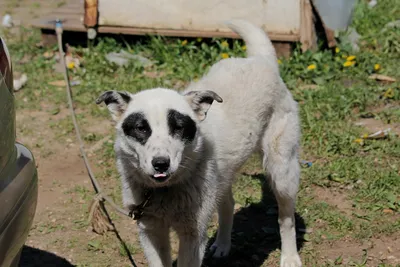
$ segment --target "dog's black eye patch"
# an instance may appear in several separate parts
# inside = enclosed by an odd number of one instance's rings
[[[125,135],[129,136],[133,138],[138,142],[143,145],[147,142],[152,133],[152,131],[148,122],[143,113],[132,113],[126,118],[122,124],[122,128],[125,134]]]
[[[172,109],[168,111],[168,113],[167,118],[169,130],[170,135],[177,137],[181,139],[186,142],[192,142],[196,134],[197,128],[196,123],[187,115],[185,115],[175,110]]]

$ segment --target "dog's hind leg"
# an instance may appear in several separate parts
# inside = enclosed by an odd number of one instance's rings
[[[210,250],[213,251],[213,257],[220,258],[218,257],[223,257],[228,255],[231,247],[231,235],[233,223],[234,205],[234,201],[232,193],[232,188],[230,186],[219,205],[218,210],[218,214],[219,226],[217,234],[216,240],[211,247]]]
[[[269,172],[271,179],[271,186],[277,200],[279,211],[279,215],[278,220],[280,228],[281,244],[281,267],[301,267],[301,261],[297,250],[295,224],[295,200],[299,184],[300,167],[298,161],[299,129],[297,116],[293,113],[287,113],[283,114],[274,114],[271,119],[267,129],[264,134],[262,144],[264,153],[263,164],[264,168]]]
[[[147,225],[144,223],[139,223],[139,233],[140,241],[147,259],[150,267],[172,267],[171,252],[169,236],[169,228],[161,225],[155,225],[151,224]]]

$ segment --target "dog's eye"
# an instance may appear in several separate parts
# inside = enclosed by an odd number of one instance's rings
[[[182,125],[178,125],[178,123],[175,127],[175,131],[176,130],[178,131],[183,130],[183,126]]]
[[[145,133],[149,130],[148,129],[147,127],[143,125],[140,125],[136,127],[137,130],[143,133]]]

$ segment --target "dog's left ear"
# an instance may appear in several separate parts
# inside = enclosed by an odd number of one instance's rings
[[[206,91],[191,91],[187,92],[184,96],[185,96],[188,102],[200,121],[203,121],[206,117],[207,112],[211,106],[214,100],[222,104],[223,100],[219,95],[214,92],[209,90],[204,90]]]
[[[104,102],[109,110],[113,119],[117,122],[121,116],[125,111],[128,105],[132,98],[131,94],[127,92],[111,91],[106,91],[101,95],[97,98],[96,103],[97,104]]]

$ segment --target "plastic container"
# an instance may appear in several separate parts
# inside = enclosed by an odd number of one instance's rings
[[[352,17],[352,13],[356,3],[356,0],[313,0],[314,6],[318,11],[322,19],[326,26],[332,30],[344,30],[350,25]]]

